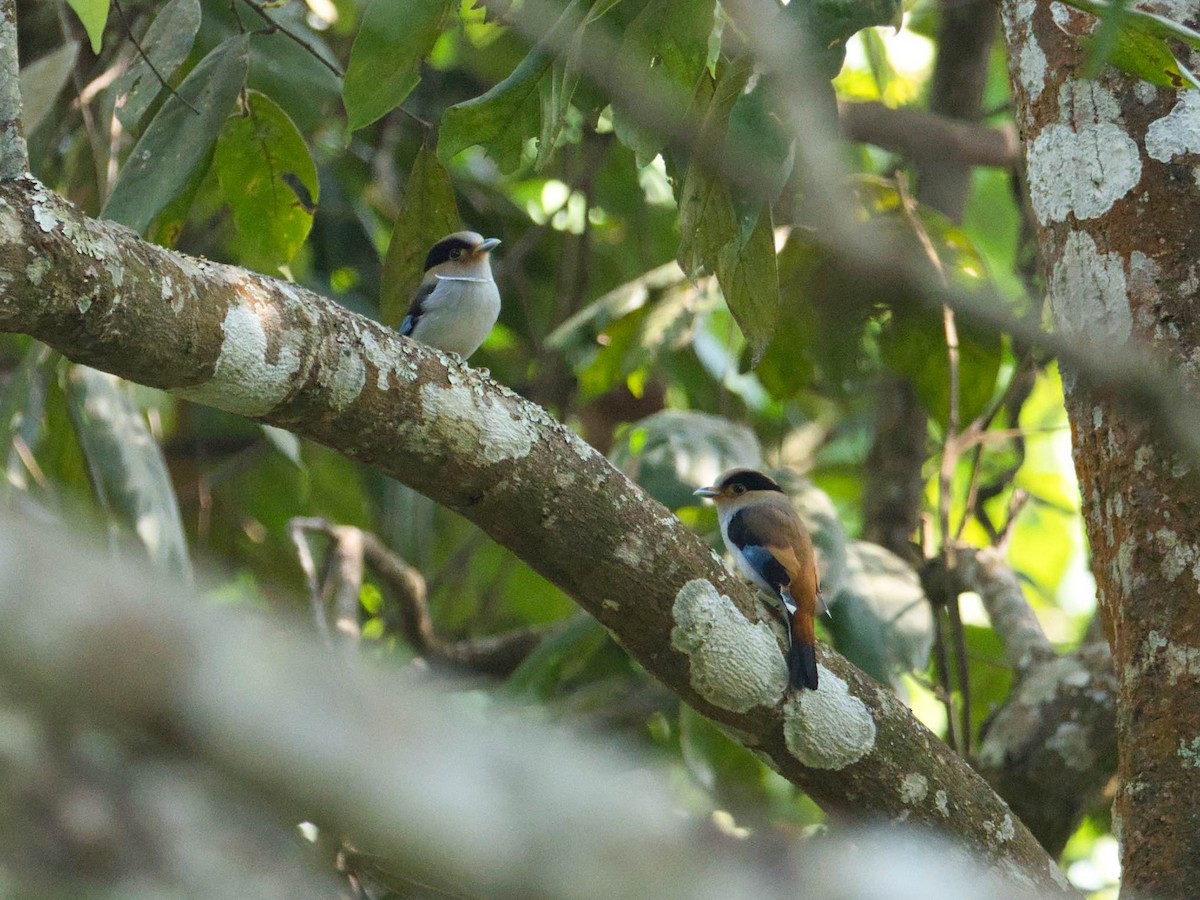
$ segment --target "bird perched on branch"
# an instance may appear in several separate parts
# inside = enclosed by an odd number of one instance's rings
[[[815,652],[814,618],[820,597],[819,576],[812,540],[781,487],[769,477],[753,469],[737,468],[725,472],[713,486],[700,488],[693,494],[713,499],[717,508],[722,537],[739,570],[759,588],[780,603],[788,626],[789,646],[786,657],[790,684],[795,688],[817,689],[818,681]]]
[[[491,331],[499,315],[501,299],[491,271],[489,253],[502,242],[494,238],[485,239],[476,232],[463,231],[452,234],[435,243],[426,257],[422,282],[400,327],[401,334],[446,352],[454,353],[465,359],[475,352]]]

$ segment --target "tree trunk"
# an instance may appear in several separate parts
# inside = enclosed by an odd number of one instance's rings
[[[1195,137],[1200,115],[1195,93],[1160,89],[1108,68],[1097,81],[1080,78],[1085,54],[1073,36],[1087,33],[1095,20],[1062,6],[1009,0],[1002,7],[1019,124],[1026,148],[1031,195],[1048,269],[1049,297],[1057,329],[1100,350],[1132,343],[1157,352],[1195,386],[1200,330],[1195,311],[1200,234],[1196,226]],[[1132,419],[1111,397],[1085,388],[1064,370],[1064,385],[1100,603],[1119,683],[1118,745],[1120,786],[1114,806],[1114,826],[1122,844],[1123,896],[1193,897],[1200,882],[1200,829],[1196,828],[1200,790],[1200,702],[1196,701],[1200,666],[1200,519],[1183,477],[1192,467],[1156,445],[1146,424]],[[1195,6],[1186,12],[1194,25]]]

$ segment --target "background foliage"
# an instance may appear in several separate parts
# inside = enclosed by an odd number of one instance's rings
[[[1059,647],[1075,646],[1091,623],[1093,605],[1057,369],[1000,336],[962,328],[954,403],[943,316],[864,280],[829,252],[793,175],[796,150],[781,123],[779,86],[754,66],[737,31],[713,0],[575,0],[566,6],[442,0],[314,0],[265,5],[224,0],[106,3],[21,3],[22,84],[34,174],[88,212],[119,220],[169,247],[292,279],[391,324],[402,316],[428,244],[462,225],[505,241],[495,256],[505,309],[474,363],[570,424],[694,528],[717,539],[714,511],[693,504],[690,492],[729,465],[760,465],[782,473],[818,535],[832,615],[820,622],[821,635],[871,674],[891,682],[935,730],[947,729],[930,660],[934,621],[916,572],[955,533],[976,546],[1002,541],[1034,607]],[[622,733],[676,768],[680,803],[729,827],[802,828],[822,820],[813,803],[642,674],[600,628],[520,562],[453,514],[317,445],[70,364],[28,340],[3,338],[4,492],[43,518],[89,521],[120,543],[136,541],[162,566],[199,575],[216,600],[304,610],[307,587],[287,525],[299,516],[371,530],[425,577],[434,630],[443,641],[465,641],[533,626],[544,631],[542,643],[503,680],[467,672],[481,702],[504,695],[552,717]],[[1015,169],[974,169],[961,224],[911,199],[911,160],[867,144],[846,144],[859,216],[886,238],[904,240],[954,287],[1005,303],[1018,316],[1041,319],[1036,266]],[[939,11],[931,2],[793,2],[777,12],[811,29],[821,105],[808,114],[832,119],[839,101],[920,107],[927,95]],[[875,386],[895,375],[909,380],[927,414],[925,533],[905,560],[862,542],[864,469],[878,427]],[[973,729],[1006,697],[1012,679],[981,610],[964,598]],[[361,591],[364,651],[397,666],[412,661],[387,585],[365,583]],[[1163,37],[1135,16],[1133,25],[1096,33],[1115,63],[1162,74]],[[1079,884],[1094,889],[1110,883],[1106,818],[1089,818],[1066,854]],[[984,125],[1009,122],[1008,76],[998,48],[987,72]],[[937,483],[948,435],[977,418],[983,436],[950,464],[944,500]],[[624,89],[595,59],[608,50],[617,72],[650,85],[645,98]]]

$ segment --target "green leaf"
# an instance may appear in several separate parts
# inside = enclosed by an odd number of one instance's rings
[[[687,771],[697,783],[706,789],[718,807],[740,813],[757,814],[769,804],[765,782],[770,770],[745,747],[733,740],[714,724],[685,704],[681,704],[679,710],[680,753]]]
[[[761,459],[761,447],[752,429],[726,418],[690,410],[663,410],[632,424],[609,454],[613,463],[657,500],[672,510],[698,503],[692,492],[699,487],[712,483],[721,472],[734,466],[758,466]]]
[[[457,4],[452,0],[371,0],[352,48],[343,86],[343,98],[347,112],[347,132],[352,132],[378,119],[401,104],[420,81],[420,63],[429,53],[445,25],[450,12]]]
[[[730,111],[728,125],[729,139],[733,146],[753,147],[755,151],[755,163],[760,171],[769,175],[769,197],[776,200],[791,174],[795,156],[795,141],[788,135],[773,108],[773,99],[769,81],[765,76],[759,76],[739,94]]]
[[[609,642],[608,634],[595,618],[585,615],[574,615],[553,628],[515,670],[504,686],[509,695],[545,699],[551,696],[564,676],[565,670],[578,667]]]
[[[731,192],[725,181],[714,176],[698,164],[690,164],[687,168],[678,196],[681,239],[677,258],[685,273],[693,279],[706,272],[715,273],[722,250],[738,237],[739,226]],[[740,97],[750,75],[748,62],[721,63],[717,78],[701,77],[697,84],[693,106],[705,109],[700,140],[715,140],[724,135],[732,108]]]
[[[24,127],[26,135],[32,135],[38,126],[53,109],[56,101],[74,70],[80,46],[77,41],[69,41],[57,49],[39,58],[27,66],[21,68],[19,78]]]
[[[29,481],[30,474],[15,447],[17,441],[23,442],[24,448],[32,453],[37,447],[38,439],[45,426],[44,415],[47,389],[46,380],[54,361],[51,351],[44,344],[34,343],[25,353],[20,363],[10,374],[0,393],[0,447],[4,450],[5,465],[4,492],[13,487],[24,489]]]
[[[98,55],[102,47],[102,39],[107,20],[109,8],[109,0],[68,0],[68,5],[73,9],[83,25],[90,41],[92,52]]]
[[[93,489],[98,501],[120,525],[137,535],[153,561],[166,570],[189,578],[191,571],[176,495],[163,456],[143,417],[118,378],[82,365],[74,365],[69,372],[67,382],[68,401],[77,436],[85,455]]]
[[[890,368],[910,378],[923,404],[932,416],[945,427],[948,422],[950,398],[950,368],[944,323],[941,312],[905,305],[896,309],[881,337],[882,358]],[[961,428],[987,409],[994,392],[1003,354],[1003,341],[999,334],[973,329],[960,320],[956,328],[959,346],[959,400],[958,421]]]
[[[565,54],[553,62],[549,78],[543,78],[540,84],[541,128],[535,165],[535,171],[542,171],[552,158],[554,152],[562,143],[569,124],[569,113],[573,96],[581,77],[580,64],[587,28],[615,6],[621,0],[597,0],[587,13],[582,23],[572,32]]]
[[[143,232],[159,212],[187,185],[197,167],[206,161],[223,123],[245,82],[249,58],[249,38],[239,35],[227,39],[211,51],[183,81],[176,94],[169,97],[150,123],[123,166],[101,215]]]
[[[627,104],[617,99],[613,100],[613,126],[618,139],[635,151],[639,166],[648,164],[666,143],[666,139],[687,114],[687,99],[691,97],[700,76],[705,70],[708,57],[708,42],[714,26],[714,0],[650,0],[624,31],[617,58],[619,67],[637,79],[648,80],[654,75],[664,78],[669,86],[676,88],[680,103],[659,121],[652,132],[642,125],[646,115],[635,114]]]
[[[1193,49],[1200,50],[1200,33],[1169,18],[1135,8],[1126,8],[1123,13],[1125,27],[1158,38],[1180,40]],[[1117,6],[1104,0],[1064,0],[1065,4],[1101,18],[1117,13]]]
[[[443,237],[461,228],[461,222],[450,177],[433,152],[423,146],[418,153],[409,177],[402,204],[394,226],[381,274],[380,316],[383,323],[394,326],[401,321],[423,276],[422,265],[430,247]]]
[[[172,0],[160,10],[139,42],[146,56],[139,54],[114,84],[113,91],[118,100],[116,111],[119,120],[126,129],[136,131],[141,119],[164,88],[154,70],[169,81],[187,58],[201,23],[201,10],[199,0]]]
[[[751,354],[751,367],[758,364],[772,338],[779,311],[779,284],[770,207],[764,205],[748,238],[743,242],[740,236],[721,249],[717,264],[717,277],[726,301],[746,340]]]
[[[286,113],[268,97],[255,91],[248,91],[243,114],[230,117],[219,136],[213,161],[224,199],[231,207],[238,234],[236,245],[239,257],[248,266],[270,272],[289,262],[302,245],[311,228],[319,190],[317,171],[303,138]]]
[[[297,467],[303,470],[305,466],[301,454],[301,442],[298,436],[286,430],[265,424],[260,424],[260,428],[270,444]]]
[[[830,625],[839,652],[877,679],[898,686],[900,673],[926,669],[933,640],[933,616],[915,571],[896,555],[878,545],[856,540],[847,547],[847,579],[840,592],[829,598],[832,618]]]
[[[1116,32],[1113,44],[1107,51],[1106,60],[1110,65],[1152,84],[1177,90],[1200,87],[1200,82],[1191,71],[1180,63],[1164,40],[1133,28],[1125,27]],[[1098,47],[1098,37],[1083,35],[1079,40],[1089,54],[1089,59],[1101,60],[1105,58]]]
[[[546,49],[556,47],[564,35],[581,26],[581,0],[573,0],[540,43],[532,49],[509,76],[482,95],[451,107],[443,116],[438,139],[438,156],[444,163],[469,146],[481,145],[505,173],[511,173],[520,166],[527,137],[541,132],[540,124],[541,108],[540,83],[551,67],[553,53]]]

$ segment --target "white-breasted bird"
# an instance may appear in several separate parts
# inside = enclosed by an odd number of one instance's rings
[[[788,496],[774,480],[754,469],[736,468],[722,474],[715,485],[695,490],[695,495],[713,499],[716,504],[723,541],[742,574],[781,605],[788,625],[789,645],[786,658],[790,684],[795,688],[817,689],[814,619],[820,597],[819,572],[811,538],[792,506]]]
[[[446,352],[454,353],[465,359],[475,352],[493,328],[500,312],[501,298],[492,275],[489,253],[502,242],[495,238],[484,239],[479,233],[464,231],[449,235],[435,243],[426,257],[422,282],[399,329],[401,334]]]

